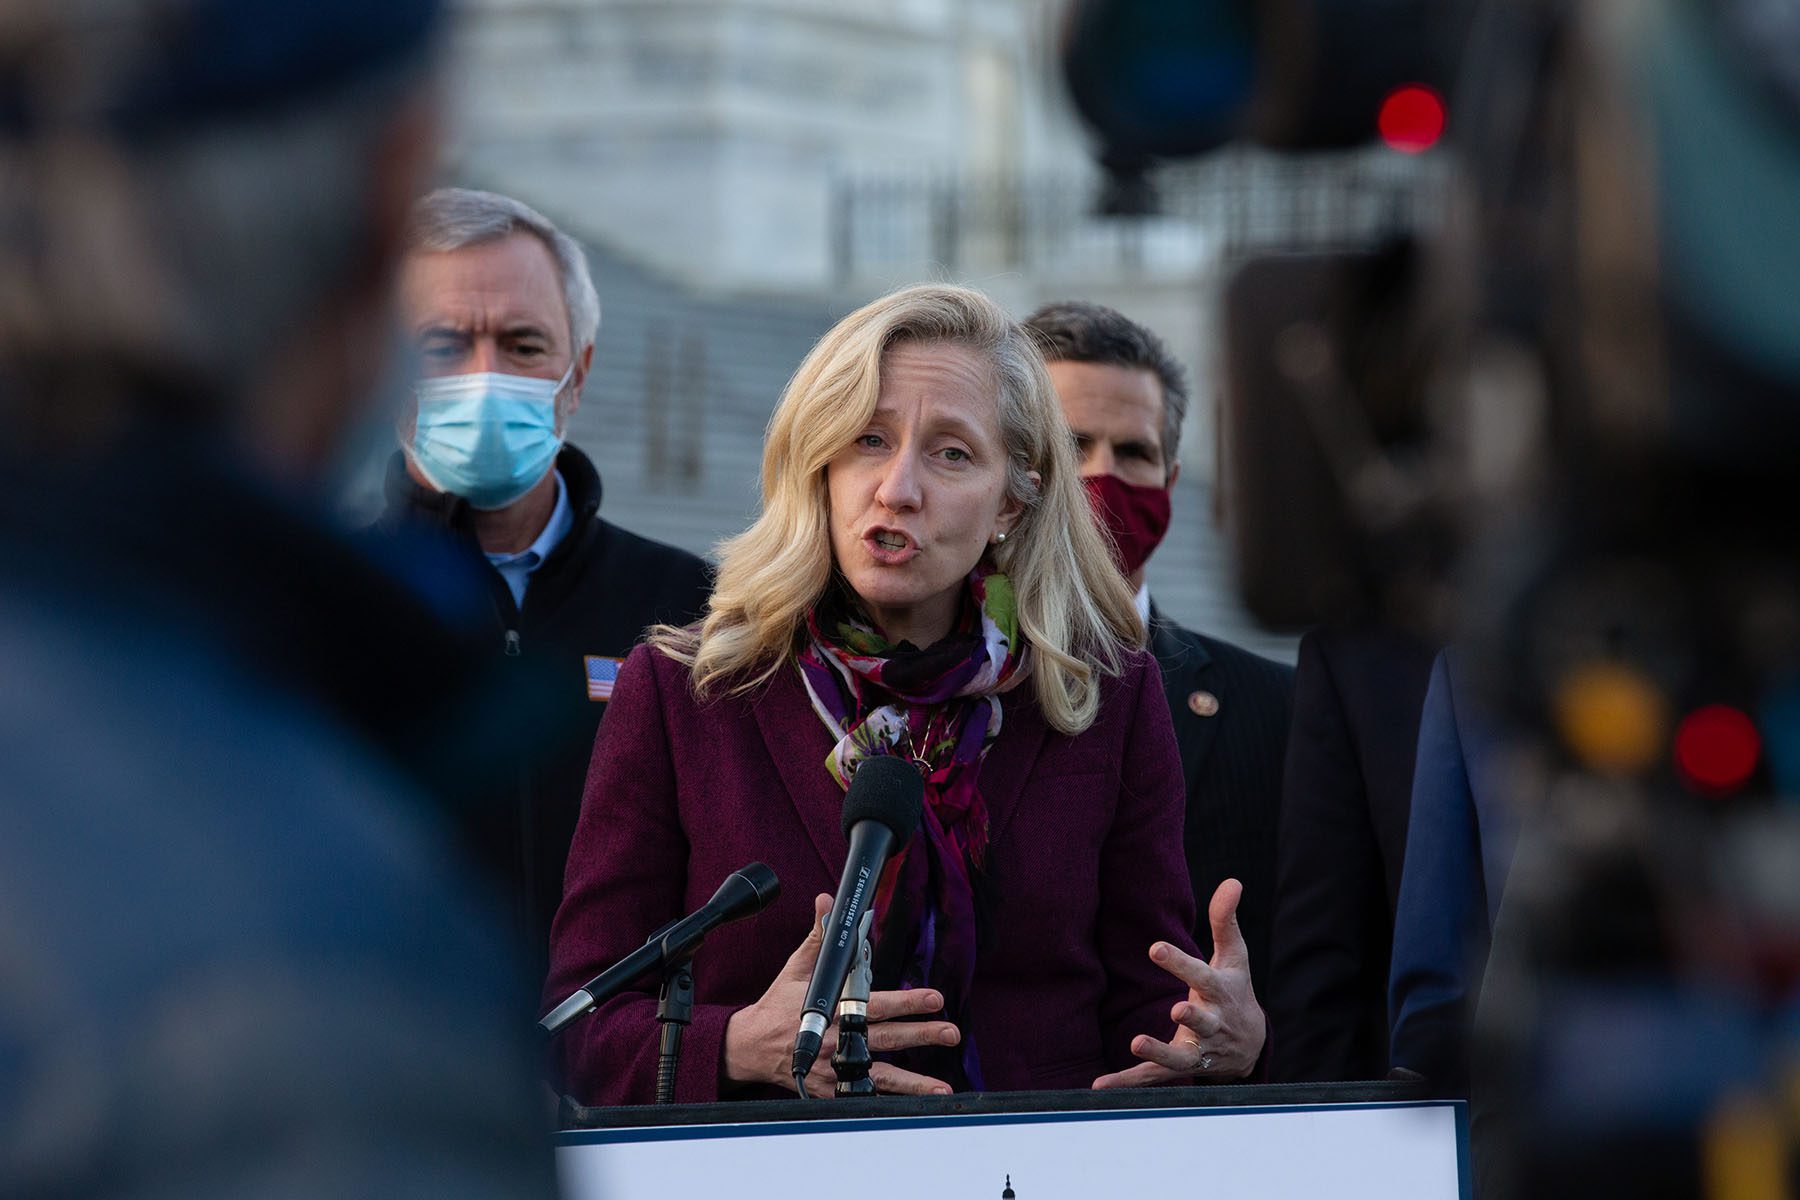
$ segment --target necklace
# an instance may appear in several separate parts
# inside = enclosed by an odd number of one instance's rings
[[[944,708],[940,706],[927,714],[918,738],[914,738],[913,723],[908,721],[906,727],[907,753],[924,778],[929,781],[938,768],[932,761],[934,756],[940,757],[945,747],[950,724]]]

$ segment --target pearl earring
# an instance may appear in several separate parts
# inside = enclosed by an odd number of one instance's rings
[[[1004,543],[1006,539],[1007,535],[1004,531],[996,532],[995,539],[996,544]]]

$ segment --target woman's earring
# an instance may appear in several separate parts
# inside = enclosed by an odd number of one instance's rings
[[[998,531],[995,536],[995,543],[1000,544],[1005,542],[1007,535],[1005,531]]]

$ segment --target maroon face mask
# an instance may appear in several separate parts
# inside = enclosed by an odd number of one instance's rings
[[[1171,504],[1168,489],[1131,484],[1108,474],[1083,477],[1094,512],[1114,542],[1115,558],[1123,573],[1129,576],[1143,566],[1165,535],[1170,522]]]

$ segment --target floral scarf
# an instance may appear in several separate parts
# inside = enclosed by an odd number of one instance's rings
[[[964,1020],[977,958],[974,884],[986,858],[989,815],[976,783],[981,762],[1002,727],[1001,693],[1023,678],[1013,589],[1007,576],[979,566],[968,580],[968,597],[950,634],[929,648],[895,645],[859,611],[845,588],[834,588],[807,617],[809,639],[798,655],[798,667],[816,713],[837,740],[824,766],[844,788],[860,759],[881,754],[903,755],[918,764],[926,779],[921,835],[900,851],[878,884],[873,909],[878,974],[898,975],[899,987],[934,987],[944,995],[947,1016],[964,1030],[960,1065],[970,1087],[983,1086],[973,1039]]]

